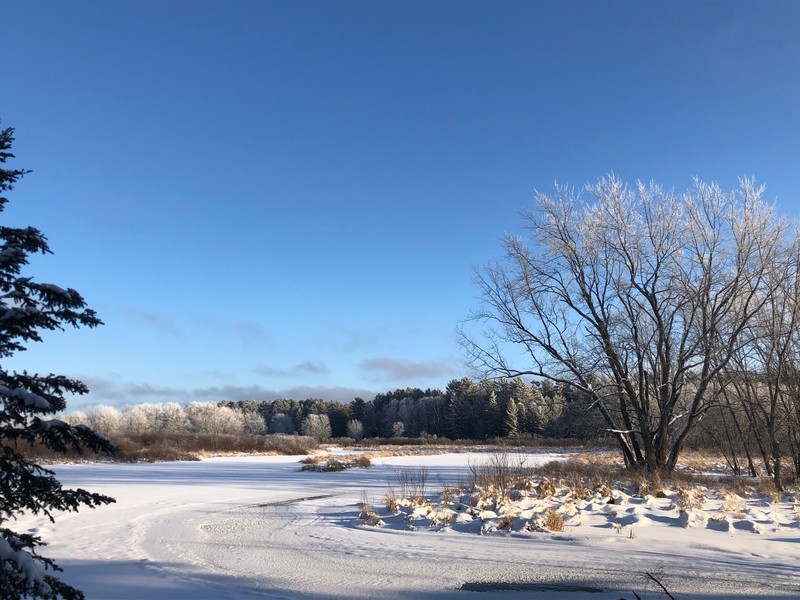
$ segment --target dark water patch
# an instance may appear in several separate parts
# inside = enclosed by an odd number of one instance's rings
[[[604,589],[583,585],[553,583],[531,582],[489,582],[467,582],[457,589],[462,591],[481,592],[512,591],[517,592],[521,591],[528,592],[557,592],[572,593],[576,592],[595,593],[602,593]]]

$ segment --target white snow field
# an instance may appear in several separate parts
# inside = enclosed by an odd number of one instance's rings
[[[152,464],[80,464],[54,467],[64,486],[79,487],[115,496],[117,504],[73,514],[59,514],[54,524],[30,516],[20,520],[18,531],[29,528],[50,543],[42,552],[56,559],[65,570],[60,577],[85,592],[89,600],[344,599],[422,599],[507,600],[547,598],[593,600],[630,599],[663,597],[654,583],[645,581],[643,572],[655,573],[676,598],[800,598],[800,531],[794,505],[737,506],[738,517],[723,522],[697,516],[695,526],[683,528],[668,507],[629,502],[617,519],[625,528],[610,525],[608,514],[591,502],[583,503],[582,519],[569,518],[564,533],[518,530],[479,533],[468,527],[424,527],[421,520],[412,531],[385,513],[381,500],[398,467],[427,465],[431,495],[442,489],[442,482],[468,479],[469,465],[487,459],[486,454],[466,453],[375,459],[371,468],[332,473],[299,472],[299,457],[249,457]],[[364,494],[387,521],[384,527],[369,527],[356,519]],[[558,455],[530,455],[528,464],[552,460]]]

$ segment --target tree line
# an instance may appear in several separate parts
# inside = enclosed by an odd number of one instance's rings
[[[371,400],[356,397],[350,404],[313,398],[298,401],[293,399],[223,401],[216,403],[190,403],[184,406],[175,403],[131,405],[122,409],[101,405],[67,416],[68,422],[83,423],[109,436],[161,432],[215,435],[268,434],[302,434],[321,440],[336,438],[441,438],[479,440],[536,435],[589,438],[602,433],[602,424],[587,411],[587,399],[574,389],[545,382],[525,382],[522,378],[477,381],[467,377],[450,381],[444,391],[411,387],[378,394]]]

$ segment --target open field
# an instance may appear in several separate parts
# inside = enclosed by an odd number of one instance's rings
[[[645,580],[643,573],[656,574],[676,598],[787,598],[800,596],[800,534],[794,497],[716,496],[711,490],[701,499],[667,487],[663,496],[616,495],[613,505],[599,498],[573,501],[562,532],[525,526],[549,506],[569,504],[568,490],[554,490],[554,501],[517,496],[516,517],[507,528],[497,527],[508,507],[484,506],[485,514],[432,525],[431,513],[406,507],[391,516],[383,504],[390,483],[397,489],[399,478],[426,470],[426,491],[432,507],[464,514],[453,502],[444,507],[440,497],[444,485],[467,481],[475,467],[491,459],[491,454],[470,452],[420,456],[373,457],[371,467],[335,472],[301,472],[298,456],[225,457],[199,461],[144,464],[97,463],[56,466],[57,475],[66,487],[82,487],[117,497],[116,505],[58,516],[55,524],[26,517],[17,529],[31,528],[51,543],[47,550],[65,569],[63,579],[87,592],[87,598],[113,600],[299,598],[535,599],[539,598],[611,600],[660,597],[656,584]],[[358,518],[365,499],[386,523],[374,528]],[[562,452],[526,455],[527,467],[566,456]],[[684,528],[680,508],[691,516],[691,526]],[[728,519],[718,519],[724,506]]]

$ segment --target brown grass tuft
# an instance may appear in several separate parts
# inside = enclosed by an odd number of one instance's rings
[[[562,532],[565,528],[564,520],[562,515],[554,510],[550,509],[542,516],[542,525],[549,530],[555,532]]]

